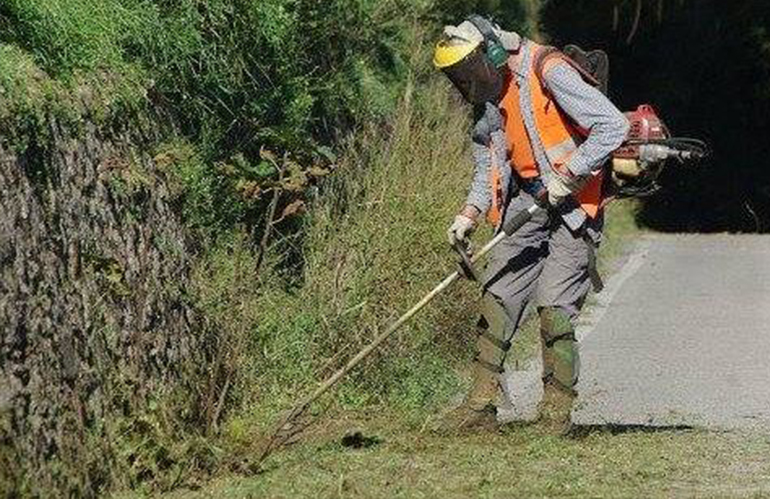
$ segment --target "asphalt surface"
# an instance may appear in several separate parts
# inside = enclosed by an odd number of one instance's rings
[[[620,271],[609,280],[607,288],[587,311],[577,331],[580,342],[582,366],[578,400],[573,410],[573,422],[584,425],[685,426],[725,429],[770,428],[770,237],[717,235],[652,235],[645,238]],[[504,378],[508,404],[501,415],[503,420],[529,419],[540,394],[537,384],[539,365],[534,365],[526,372],[508,372]]]

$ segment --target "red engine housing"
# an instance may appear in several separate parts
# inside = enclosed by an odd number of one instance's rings
[[[630,128],[625,145],[614,152],[614,156],[618,158],[631,159],[638,159],[640,155],[640,145],[652,141],[670,139],[670,133],[667,127],[654,108],[650,104],[639,105],[635,111],[625,113],[630,123]]]

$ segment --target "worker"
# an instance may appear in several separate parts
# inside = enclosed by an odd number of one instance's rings
[[[472,151],[475,171],[467,200],[447,232],[450,244],[465,243],[485,216],[499,231],[504,222],[537,202],[547,208],[538,212],[531,221],[493,250],[482,277],[483,295],[472,387],[463,404],[445,417],[445,425],[460,430],[497,428],[496,401],[506,355],[528,305],[531,301],[539,314],[542,345],[544,394],[540,418],[563,430],[570,427],[570,417],[579,371],[579,354],[575,331],[576,321],[592,286],[600,288],[594,257],[603,233],[603,167],[626,138],[630,123],[600,90],[590,73],[562,54],[512,32],[505,31],[481,16],[472,16],[457,26],[447,26],[435,49],[434,62],[474,108],[475,119],[472,131]]]

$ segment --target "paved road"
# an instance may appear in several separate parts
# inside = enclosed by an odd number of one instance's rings
[[[601,425],[605,424],[667,426],[680,425],[726,429],[759,427],[770,430],[770,237],[714,235],[655,235],[647,237],[586,315],[578,329],[583,363],[578,401],[573,412],[573,420],[579,424]],[[533,373],[508,373],[508,391],[517,391]],[[531,407],[510,407],[507,419],[531,413]]]

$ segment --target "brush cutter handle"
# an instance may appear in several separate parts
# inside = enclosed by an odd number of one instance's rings
[[[530,221],[534,215],[536,213],[541,209],[539,205],[534,204],[528,209],[520,212],[504,223],[503,228],[503,232],[508,236],[512,235],[523,227],[526,223]]]

